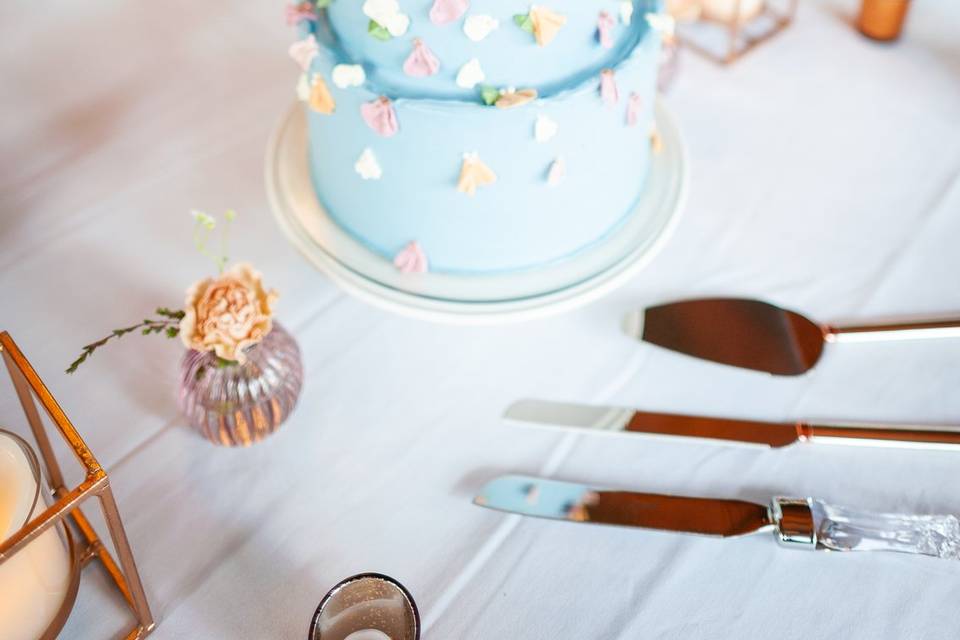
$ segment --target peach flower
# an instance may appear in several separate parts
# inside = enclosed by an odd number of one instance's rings
[[[199,351],[213,351],[222,359],[243,364],[246,360],[245,349],[260,342],[272,329],[272,314],[277,295],[274,290],[266,291],[261,283],[261,274],[248,264],[242,263],[234,266],[216,278],[209,278],[199,281],[189,288],[186,295],[185,314],[179,325],[181,338],[186,347]]]

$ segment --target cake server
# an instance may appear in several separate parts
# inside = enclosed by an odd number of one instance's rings
[[[960,560],[960,522],[954,515],[904,515],[868,512],[830,505],[819,499],[774,497],[768,505],[738,500],[688,497],[626,491],[593,489],[579,484],[518,475],[505,475],[488,482],[474,501],[477,505],[510,513],[549,519],[602,524],[721,537],[732,537],[771,531],[779,542],[791,548],[843,551],[897,551]]]
[[[895,425],[781,423],[638,411],[628,408],[555,402],[535,399],[522,399],[509,406],[503,415],[505,419],[522,425],[671,437],[762,445],[774,448],[785,447],[799,442],[812,443],[947,449],[960,449],[960,428]]]
[[[865,326],[837,327],[819,324],[797,313],[757,300],[730,298],[713,298],[675,302],[629,313],[624,319],[624,330],[632,337],[692,356],[725,364],[782,375],[800,375],[817,364],[826,343],[841,342],[960,337],[960,317],[935,321]]]

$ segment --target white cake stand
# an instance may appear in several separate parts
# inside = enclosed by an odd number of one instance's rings
[[[514,273],[489,275],[401,274],[390,261],[368,249],[335,224],[317,200],[309,173],[307,124],[302,105],[295,105],[280,123],[269,141],[266,159],[266,182],[269,201],[282,230],[306,258],[347,292],[374,305],[409,316],[430,320],[468,324],[488,324],[523,320],[567,311],[595,300],[625,283],[649,263],[670,235],[677,222],[685,197],[687,178],[686,154],[679,130],[662,103],[657,102],[655,118],[664,149],[651,157],[650,173],[637,209],[614,233],[577,256],[547,266]]]

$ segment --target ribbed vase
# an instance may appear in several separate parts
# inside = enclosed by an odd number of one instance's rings
[[[271,331],[261,342],[245,351],[248,360],[243,364],[225,364],[210,352],[187,351],[181,363],[180,407],[188,422],[212,443],[225,446],[249,446],[274,433],[287,418],[295,407],[302,388],[303,370],[299,347],[291,335],[275,322]]]

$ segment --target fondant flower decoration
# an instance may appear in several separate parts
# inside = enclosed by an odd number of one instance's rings
[[[303,39],[293,43],[288,50],[289,54],[304,71],[308,71],[313,60],[318,55],[319,49],[319,45],[314,35],[311,34]]]
[[[633,0],[621,0],[619,8],[619,13],[621,21],[624,25],[628,26],[631,24],[634,11]]]
[[[472,197],[474,196],[478,187],[491,185],[496,182],[497,178],[493,171],[485,164],[480,160],[477,153],[465,153],[463,157],[462,165],[457,187],[458,191]]]
[[[485,80],[485,74],[477,58],[473,58],[461,67],[456,77],[456,84],[462,88],[471,89]]]
[[[435,75],[439,71],[440,65],[439,61],[435,55],[425,43],[419,38],[413,39],[413,49],[403,65],[403,70],[407,75],[415,77],[423,77]]]
[[[499,21],[491,16],[482,14],[468,16],[464,23],[463,31],[470,40],[475,42],[479,42],[485,39],[490,33],[499,28]]]
[[[659,154],[663,151],[663,142],[661,137],[656,127],[652,127],[650,134],[650,138],[651,148],[654,154]]]
[[[530,89],[516,90],[511,87],[500,92],[499,98],[495,102],[496,107],[503,109],[518,107],[529,103],[536,99],[539,93],[534,89]]]
[[[489,85],[483,85],[480,90],[481,99],[485,105],[490,106],[494,105],[501,95],[501,91]]]
[[[635,126],[638,122],[642,106],[642,100],[640,95],[634,92],[629,95],[626,114],[626,124],[629,126]]]
[[[675,34],[676,21],[674,17],[668,14],[662,13],[647,13],[646,18],[647,22],[651,28],[658,32],[665,37],[673,37]]]
[[[600,95],[604,103],[609,106],[615,105],[619,100],[619,92],[615,78],[614,71],[610,69],[605,69],[601,72],[600,87]]]
[[[615,20],[605,11],[601,11],[598,18],[597,33],[597,38],[602,47],[606,49],[611,49],[614,43],[612,35],[612,31],[615,25]]]
[[[309,99],[311,90],[311,86],[308,73],[305,72],[300,74],[296,88],[296,94],[299,100],[306,103]]]
[[[362,86],[366,79],[365,72],[362,65],[352,64],[337,64],[332,71],[332,80],[335,86],[341,89]]]
[[[368,27],[368,33],[375,38],[382,40],[388,40],[392,37],[399,37],[405,34],[409,27],[410,21],[409,17],[400,11],[398,0],[365,0],[361,10],[370,20]]]
[[[369,127],[379,135],[383,137],[390,137],[396,134],[399,128],[395,111],[391,100],[386,97],[382,96],[376,100],[361,105],[361,114],[363,119]]]
[[[551,163],[547,173],[547,182],[549,186],[554,187],[558,186],[562,181],[565,176],[566,171],[564,158],[559,157]]]
[[[469,7],[469,0],[435,0],[430,10],[429,15],[431,22],[436,25],[445,25],[457,20],[466,12]]]
[[[244,350],[260,342],[272,329],[273,307],[278,296],[274,290],[267,291],[263,286],[261,275],[250,264],[240,263],[215,278],[206,278],[195,283],[187,291],[183,317],[179,324],[179,335],[187,348],[203,352],[213,351],[221,359],[242,364],[246,362]]]
[[[355,171],[360,175],[363,180],[379,180],[382,176],[382,170],[374,153],[370,148],[365,148],[354,165]]]
[[[316,22],[317,18],[314,4],[308,1],[304,1],[297,4],[286,4],[286,19],[288,26],[293,26],[303,22]]]
[[[567,18],[544,6],[538,5],[532,5],[528,15],[529,21],[529,28],[532,32],[538,45],[545,46],[554,40],[562,27],[566,24]],[[521,28],[528,28],[521,24]]]
[[[327,85],[323,78],[319,74],[315,74],[313,78],[308,104],[315,112],[326,115],[330,115],[334,113],[336,106],[335,100],[331,94]]]
[[[424,273],[428,271],[429,267],[427,256],[418,242],[412,241],[403,248],[394,258],[394,264],[401,273]]]
[[[558,131],[558,123],[548,116],[542,114],[537,117],[534,128],[534,136],[536,141],[540,143],[545,143],[554,137]]]

